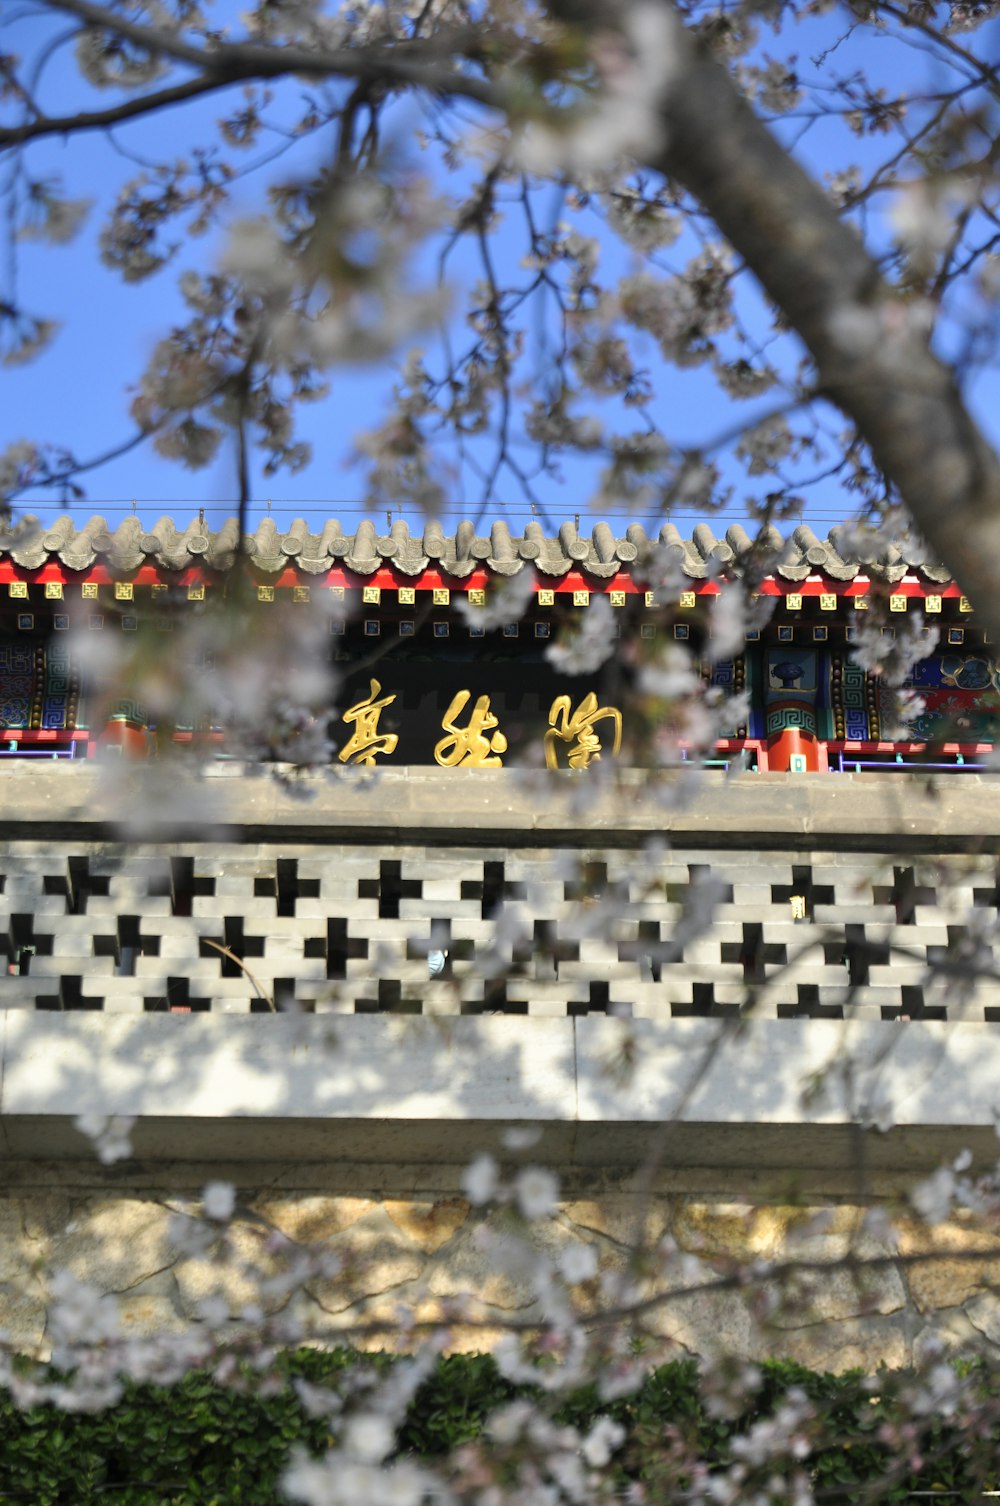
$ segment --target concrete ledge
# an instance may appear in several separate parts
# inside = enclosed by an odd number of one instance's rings
[[[789,1179],[802,1172],[812,1187],[840,1184],[851,1167],[887,1174],[929,1169],[967,1147],[984,1166],[996,1161],[995,1111],[1000,1070],[1000,1033],[992,1025],[760,1020],[736,1025],[708,1020],[620,1022],[601,1016],[561,1019],[459,1017],[447,1020],[413,1016],[269,1017],[46,1015],[11,1010],[2,1019],[0,1134],[8,1159],[86,1159],[92,1154],[72,1120],[90,1109],[139,1116],[134,1145],[138,1161],[425,1163],[462,1165],[480,1148],[498,1149],[504,1128],[534,1123],[543,1134],[531,1157],[574,1169],[637,1166],[772,1169]],[[893,1122],[888,1132],[862,1128],[874,1119]]]
[[[665,832],[678,847],[797,849],[835,844],[841,850],[1000,851],[1000,781],[981,775],[941,776],[932,779],[895,775],[745,775],[735,779],[709,770],[691,776],[622,769],[605,776],[502,770],[453,770],[419,767],[380,770],[374,779],[366,770],[340,770],[307,778],[296,796],[267,774],[250,779],[241,765],[214,764],[198,780],[166,766],[100,768],[86,764],[21,765],[14,760],[5,768],[0,807],[0,838],[106,840],[119,834],[123,822],[133,837],[214,841],[226,830],[240,839],[379,844],[435,838],[456,845],[581,845],[637,845],[651,832]]]

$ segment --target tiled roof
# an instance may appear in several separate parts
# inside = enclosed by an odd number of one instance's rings
[[[322,574],[337,564],[363,576],[389,564],[404,575],[417,576],[430,567],[460,580],[483,566],[496,575],[513,575],[530,563],[541,576],[558,577],[575,568],[596,579],[607,579],[634,565],[641,567],[652,553],[676,559],[684,574],[697,581],[722,570],[739,575],[749,568],[795,582],[817,572],[843,582],[862,574],[891,583],[910,573],[939,584],[951,580],[950,570],[927,557],[925,545],[915,535],[867,545],[856,529],[838,525],[822,540],[804,523],[784,536],[773,526],[755,540],[739,525],[730,526],[720,538],[703,522],[686,538],[669,521],[651,534],[639,523],[628,524],[619,536],[603,521],[586,531],[567,521],[553,535],[531,521],[516,535],[505,521],[493,522],[488,534],[477,533],[473,523],[465,520],[450,533],[431,520],[417,533],[400,519],[384,534],[368,519],[351,524],[352,533],[332,518],[317,533],[301,518],[281,532],[274,520],[266,517],[242,543],[256,570],[276,574],[292,563],[305,574]],[[103,517],[94,515],[79,530],[67,514],[49,528],[28,517],[0,540],[0,560],[7,557],[23,569],[37,569],[51,561],[82,572],[99,563],[126,574],[149,562],[170,571],[198,563],[219,571],[233,567],[240,545],[237,519],[231,517],[216,531],[197,519],[182,525],[164,515],[148,530],[136,516],[129,516],[112,531]]]

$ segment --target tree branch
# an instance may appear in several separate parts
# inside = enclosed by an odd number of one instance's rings
[[[150,53],[198,70],[200,78],[193,94],[242,82],[296,75],[313,78],[342,77],[416,87],[501,108],[506,93],[491,82],[454,69],[446,59],[482,47],[482,33],[473,28],[454,28],[431,39],[417,39],[385,47],[359,47],[325,51],[320,48],[233,43],[203,48],[185,40],[175,32],[143,25],[89,0],[44,0],[53,9],[73,15],[84,24],[118,34]],[[59,120],[34,122],[0,132],[0,145],[73,129],[111,124],[152,107],[145,102],[155,99],[166,105],[177,101],[162,97],[171,91],[158,91],[156,95],[143,97],[108,111]]]
[[[853,229],[842,221],[832,203],[754,114],[729,77],[678,21],[676,27],[676,69],[661,104],[668,145],[648,163],[695,194],[810,351],[818,369],[818,389],[855,421],[879,465],[895,485],[921,533],[968,594],[989,630],[1000,640],[1000,596],[996,589],[996,562],[1000,557],[1000,462],[969,413],[952,371],[930,351],[926,334],[905,295],[887,281]]]
[[[106,128],[230,86],[233,80],[209,76],[199,76],[186,82],[97,111],[54,117],[41,115],[16,127],[0,128],[0,149],[55,135],[66,135]]]

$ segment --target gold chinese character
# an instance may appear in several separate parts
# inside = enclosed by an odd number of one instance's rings
[[[621,748],[622,728],[621,712],[613,707],[599,707],[596,695],[592,691],[581,702],[574,712],[569,695],[560,696],[552,703],[549,716],[550,728],[545,732],[544,741],[546,765],[551,769],[558,769],[557,739],[569,744],[568,761],[570,768],[588,768],[592,760],[600,761],[602,742],[593,727],[603,719],[610,719],[614,727],[613,755],[617,754]]]
[[[396,699],[395,693],[391,693],[379,699],[382,684],[373,678],[370,683],[370,693],[368,698],[356,704],[344,712],[342,721],[355,725],[351,737],[338,754],[339,761],[374,766],[378,755],[390,756],[395,750],[398,742],[397,734],[379,734],[378,726],[382,710]]]
[[[890,611],[897,613],[906,612],[907,608],[907,598],[905,594],[894,594],[889,596],[889,603]]]
[[[463,689],[456,693],[442,720],[442,726],[449,735],[438,742],[434,750],[435,761],[443,767],[463,766],[502,766],[501,754],[507,749],[507,738],[498,730],[489,738],[485,734],[498,726],[498,718],[490,711],[490,697],[482,694],[477,700],[466,728],[461,728],[455,724],[471,698],[471,692]]]

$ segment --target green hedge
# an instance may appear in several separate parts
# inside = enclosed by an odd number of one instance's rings
[[[305,1416],[290,1386],[268,1398],[220,1387],[205,1375],[192,1375],[173,1388],[132,1387],[116,1407],[96,1414],[68,1414],[46,1407],[22,1412],[0,1393],[0,1500],[39,1506],[278,1506],[280,1474],[295,1442],[319,1453],[330,1443],[330,1423]],[[886,1376],[884,1392],[876,1401],[855,1375],[820,1375],[788,1363],[765,1365],[763,1383],[742,1415],[726,1421],[710,1414],[702,1397],[697,1363],[683,1360],[650,1372],[639,1392],[609,1404],[584,1390],[561,1402],[557,1418],[585,1430],[596,1415],[611,1415],[626,1428],[627,1439],[615,1458],[621,1481],[644,1479],[651,1500],[668,1501],[667,1490],[656,1491],[665,1424],[678,1430],[710,1465],[725,1465],[731,1439],[777,1406],[788,1387],[795,1384],[823,1406],[824,1426],[806,1466],[816,1483],[817,1497],[836,1506],[865,1500],[867,1486],[884,1479],[887,1455],[876,1434],[897,1413],[896,1390],[906,1379]],[[488,1412],[526,1390],[504,1381],[490,1357],[444,1357],[414,1398],[399,1436],[399,1451],[430,1459],[478,1435]],[[890,1503],[906,1502],[914,1490],[932,1490],[966,1503],[975,1501],[997,1458],[1000,1433],[980,1427],[972,1438],[958,1435],[932,1417],[924,1421],[919,1440],[924,1467],[878,1497]],[[389,1367],[389,1357],[306,1351],[285,1357],[286,1374],[336,1386],[339,1374],[356,1365]],[[984,1376],[981,1385],[993,1397],[992,1383]]]

